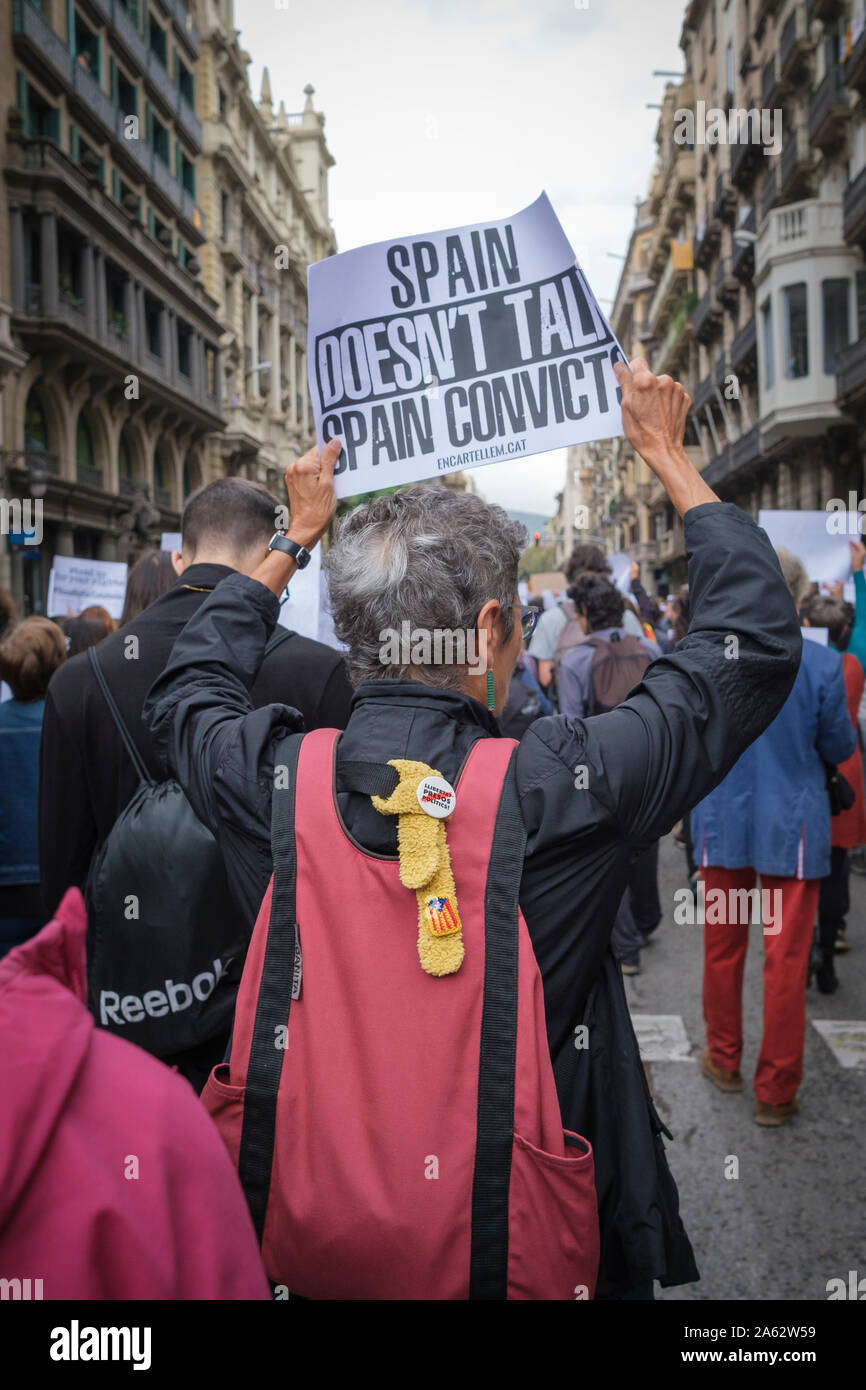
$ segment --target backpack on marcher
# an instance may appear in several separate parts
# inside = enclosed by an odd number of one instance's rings
[[[88,650],[90,665],[125,748],[139,776],[139,786],[94,857],[85,889],[88,918],[86,949],[88,1007],[99,1025],[160,1058],[172,1057],[229,1032],[250,930],[231,898],[218,842],[196,815],[177,780],[155,781],[145,766],[106,681],[95,646]],[[282,628],[267,646],[266,653],[292,634]]]
[[[346,1300],[581,1299],[593,1296],[598,1262],[598,1223],[592,1149],[580,1136],[563,1129],[547,1038],[542,981],[518,901],[526,840],[514,775],[515,742],[501,738],[479,738],[464,764],[445,831],[465,955],[453,974],[422,969],[417,893],[403,884],[398,860],[367,853],[346,833],[335,798],[341,790],[390,797],[398,777],[391,764],[335,762],[336,730],[286,738],[276,749],[272,825],[273,875],[255,926],[238,995],[230,1060],[214,1069],[201,1095],[238,1169],[276,1296]],[[454,931],[450,899],[433,898],[446,931]]]
[[[639,685],[652,658],[637,637],[613,631],[609,641],[590,635],[585,638],[585,645],[593,647],[591,678],[593,698],[593,715],[608,712],[624,701],[635,687]]]
[[[559,681],[559,675],[563,657],[567,651],[585,641],[585,633],[577,614],[574,602],[568,598],[560,602],[560,607],[566,616],[567,621],[560,633],[554,655],[554,681],[558,687]]]

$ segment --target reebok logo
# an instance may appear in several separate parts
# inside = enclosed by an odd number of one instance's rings
[[[191,984],[165,979],[163,989],[150,989],[141,996],[131,994],[120,997],[116,991],[101,990],[99,998],[99,1013],[101,1026],[107,1027],[111,1024],[122,1027],[143,1020],[146,1015],[155,1018],[163,1017],[169,1013],[178,1013],[190,1007],[194,999],[203,1002],[208,998],[224,971],[223,963],[219,959],[213,961],[213,971],[205,971],[195,976]]]

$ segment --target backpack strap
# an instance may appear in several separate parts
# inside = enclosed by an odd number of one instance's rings
[[[125,723],[108,685],[96,653],[96,647],[91,645],[88,649],[88,658],[93,672],[110,712],[118,732],[131,759],[141,782],[147,785],[157,785],[150,775]]]
[[[473,1300],[504,1300],[507,1296],[509,1197],[513,1141],[518,995],[519,890],[523,871],[526,835],[517,792],[515,745],[506,770],[494,831],[485,892],[485,970],[480,1046],[476,1149],[472,1196],[469,1298]]]
[[[294,827],[298,759],[303,734],[294,734],[285,736],[275,747],[271,827],[271,845],[273,868],[271,909],[249,1057],[238,1166],[238,1174],[248,1202],[259,1244],[262,1240],[271,1180],[278,1091],[285,1049],[276,1046],[277,1030],[287,1024],[291,1006],[297,943],[296,901],[297,854]]]

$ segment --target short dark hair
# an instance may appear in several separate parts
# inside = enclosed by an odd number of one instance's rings
[[[591,631],[621,626],[625,605],[624,597],[607,578],[598,573],[586,572],[579,575],[576,581],[568,590],[568,595],[574,603],[578,613],[586,617]]]
[[[574,546],[566,567],[566,577],[570,585],[574,583],[580,574],[586,572],[593,572],[608,577],[610,573],[607,560],[603,552],[599,546],[586,543],[582,543]]]
[[[207,540],[218,541],[239,557],[258,547],[264,549],[276,529],[279,502],[263,485],[238,477],[225,477],[204,485],[191,494],[184,507],[181,520],[182,546],[194,556]]]
[[[802,616],[808,619],[810,626],[827,629],[829,640],[834,646],[843,647],[847,645],[846,629],[848,636],[853,625],[853,616],[850,605],[826,595],[817,594],[806,598],[802,603],[800,611]]]

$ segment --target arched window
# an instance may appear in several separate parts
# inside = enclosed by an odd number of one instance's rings
[[[130,481],[134,480],[132,458],[128,443],[123,432],[121,434],[118,446],[118,456],[119,476]]]
[[[188,498],[192,489],[190,470],[188,461],[185,461],[183,466],[182,477],[183,495],[184,499]]]
[[[163,460],[161,454],[157,452],[154,459],[154,485],[156,489],[166,491],[165,474],[165,470]]]
[[[76,464],[89,468],[95,468],[95,462],[92,435],[83,413],[79,415],[76,433]]]
[[[47,423],[42,405],[35,389],[31,389],[28,395],[25,410],[24,432],[26,449],[47,449],[48,445]]]

